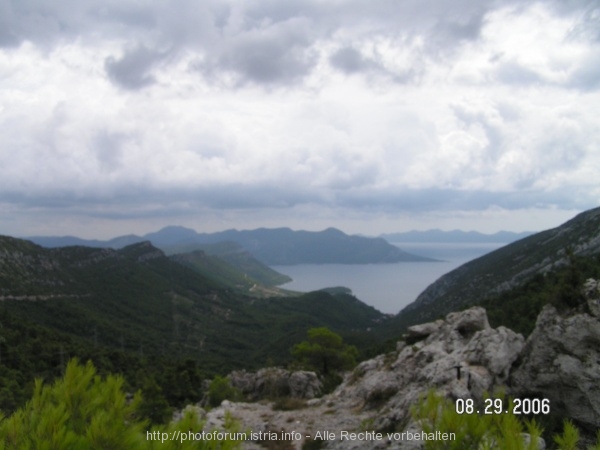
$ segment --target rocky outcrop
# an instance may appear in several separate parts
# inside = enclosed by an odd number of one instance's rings
[[[588,280],[585,289],[589,312],[572,313],[563,316],[552,306],[546,306],[539,315],[534,330],[527,340],[518,365],[511,374],[510,381],[511,391],[515,397],[542,398],[549,399],[553,413],[561,417],[568,417],[587,430],[592,431],[600,428],[600,314],[598,306],[598,283],[594,280]]]
[[[228,412],[240,421],[242,427],[256,432],[282,431],[298,433],[299,440],[292,443],[293,448],[301,448],[305,436],[325,436],[325,448],[342,450],[355,449],[395,449],[410,450],[423,448],[422,441],[396,439],[392,437],[398,430],[417,434],[421,428],[411,418],[410,407],[431,388],[451,399],[472,399],[479,404],[487,393],[492,393],[499,388],[516,398],[549,398],[551,411],[560,418],[572,418],[590,436],[600,427],[600,316],[598,308],[600,289],[597,280],[588,280],[584,286],[588,304],[563,316],[550,306],[545,307],[539,316],[534,331],[527,339],[505,327],[490,328],[485,310],[479,307],[447,315],[445,319],[409,328],[406,339],[398,343],[395,351],[363,362],[347,375],[341,385],[331,394],[304,402],[294,410],[277,410],[267,403],[234,403],[227,401],[205,414],[206,426],[220,428]],[[236,372],[230,375],[231,383],[254,398],[268,398],[266,386],[284,386],[297,397],[311,397],[313,374],[275,369],[264,369],[256,373]],[[363,434],[367,439],[341,440],[342,431]],[[381,430],[380,438],[367,438],[366,430]],[[245,442],[243,448],[260,449],[258,442]],[[297,386],[291,382],[294,374],[301,374]],[[544,448],[545,442],[539,441],[538,448]]]
[[[340,431],[357,432],[363,430],[405,430],[418,433],[419,427],[410,418],[410,407],[431,388],[436,388],[438,392],[452,398],[470,398],[481,400],[485,392],[492,392],[506,383],[511,366],[523,348],[525,338],[504,327],[490,328],[484,308],[472,308],[463,312],[449,314],[446,319],[410,328],[408,335],[410,344],[401,341],[395,351],[361,363],[345,377],[343,382],[332,394],[307,401],[305,407],[291,411],[274,411],[262,402],[253,404],[225,402],[219,407],[208,412],[206,419],[210,426],[219,427],[227,411],[239,419],[243,428],[255,430],[281,430],[298,432],[303,437],[327,430],[335,433],[335,439],[328,439],[325,447],[337,449],[369,449],[373,448],[410,449],[421,448],[421,442],[391,439],[384,432],[382,439],[347,441],[340,441]],[[273,379],[263,371],[252,374],[245,372],[235,372],[230,375],[231,384],[244,392],[260,396],[270,378],[277,385],[285,380],[291,380],[294,374],[280,369],[265,369],[277,375]],[[305,399],[312,388],[296,391],[290,385],[290,392],[304,392]],[[254,443],[246,443],[244,448],[256,448]],[[295,442],[296,448],[300,448],[302,442]],[[299,386],[311,385],[303,382]]]
[[[586,281],[584,285],[584,294],[586,298],[587,304],[590,314],[595,317],[600,318],[600,283],[596,280],[591,278]]]
[[[291,371],[280,368],[271,367],[262,369],[256,372],[236,371],[229,374],[228,377],[232,386],[240,390],[245,397],[251,400],[270,399],[286,396],[302,399],[311,399],[320,395],[322,390],[322,383],[314,372],[304,371]]]
[[[385,429],[408,420],[410,406],[416,402],[420,396],[432,388],[452,398],[472,398],[481,401],[485,392],[493,392],[495,388],[505,385],[511,365],[517,358],[524,344],[524,337],[504,327],[492,329],[489,325],[484,308],[476,307],[462,312],[449,314],[445,320],[409,328],[408,336],[430,334],[414,344],[400,345],[396,355],[383,355],[360,364],[334,394],[353,400],[356,407],[379,410],[384,403],[386,412],[374,416],[374,428]]]

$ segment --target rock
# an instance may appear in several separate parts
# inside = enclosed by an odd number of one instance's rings
[[[445,321],[452,324],[453,328],[457,330],[461,335],[466,336],[471,335],[477,331],[485,330],[490,328],[485,309],[481,307],[474,307],[467,310],[460,312],[449,313]]]
[[[314,372],[306,371],[291,371],[279,368],[264,368],[256,372],[236,371],[229,374],[228,377],[232,386],[238,389],[247,397],[252,400],[269,399],[286,396],[305,399],[311,399],[320,395],[322,388],[322,383]]]
[[[524,337],[502,326],[497,329],[490,328],[485,310],[477,307],[462,312],[449,314],[444,321],[438,321],[413,328],[413,333],[428,333],[426,338],[412,345],[405,345],[397,354],[382,355],[360,364],[355,370],[333,394],[352,403],[354,408],[382,411],[374,419],[374,428],[381,429],[392,427],[409,419],[409,407],[431,388],[435,388],[441,393],[454,398],[472,398],[481,401],[485,392],[492,392],[506,383],[511,366],[524,346]]]
[[[384,438],[380,440],[350,441],[340,439],[340,431],[388,430],[418,432],[421,426],[411,418],[410,407],[432,388],[440,394],[452,399],[472,399],[480,405],[487,392],[492,394],[499,388],[516,398],[549,398],[552,412],[561,417],[569,417],[589,431],[595,431],[600,425],[600,319],[579,309],[562,318],[553,307],[546,307],[538,317],[536,328],[527,340],[506,327],[491,328],[484,308],[474,308],[461,312],[448,314],[445,319],[412,328],[413,343],[399,343],[394,351],[360,363],[333,393],[301,403],[292,410],[275,410],[267,402],[249,403],[223,402],[220,406],[208,412],[205,418],[208,427],[222,428],[225,415],[230,414],[239,420],[242,428],[254,431],[283,430],[298,432],[302,439],[293,443],[293,447],[300,449],[306,436],[327,430],[336,434],[337,438],[327,440],[324,446],[329,449],[380,449],[414,450],[423,448],[423,442]],[[230,374],[231,383],[252,398],[267,398],[275,392],[285,392],[296,397],[310,398],[320,387],[316,374],[309,372],[293,372],[271,367],[254,373],[241,371]],[[244,442],[243,449],[259,449],[257,442]],[[587,284],[591,299],[596,289],[591,282]],[[546,442],[540,441],[537,447],[544,450]],[[531,436],[522,434],[525,443]]]
[[[427,337],[438,330],[443,325],[444,321],[442,320],[438,320],[436,321],[423,324],[413,325],[407,329],[407,336],[409,341],[417,341]]]
[[[524,446],[525,448],[529,448],[531,444],[531,435],[527,433],[521,433],[521,436],[523,440]],[[538,450],[545,450],[546,448],[546,444],[544,438],[540,437],[537,440],[537,446]]]
[[[295,371],[290,374],[289,379],[290,396],[298,398],[311,399],[321,395],[322,384],[314,372],[306,371]]]
[[[596,280],[591,278],[585,281],[584,288],[584,296],[586,297],[587,303],[589,309],[591,314],[595,317],[600,317],[600,283]]]
[[[569,417],[589,431],[600,429],[600,322],[598,318],[585,313],[562,317],[553,306],[546,305],[538,317],[535,328],[527,340],[518,366],[513,371],[510,377],[511,395],[521,398],[549,398],[552,413],[562,417]]]

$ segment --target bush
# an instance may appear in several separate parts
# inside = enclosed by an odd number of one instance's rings
[[[37,449],[79,449],[142,450],[159,448],[163,450],[179,449],[231,449],[239,445],[239,441],[195,441],[159,440],[158,436],[168,436],[201,432],[203,425],[193,413],[187,414],[182,421],[146,430],[147,422],[140,420],[138,411],[142,398],[138,393],[130,402],[123,391],[123,377],[110,375],[104,380],[97,373],[90,361],[84,366],[73,360],[68,364],[63,378],[56,381],[51,385],[44,385],[41,380],[36,380],[33,396],[26,405],[7,418],[0,417],[0,450]],[[230,423],[232,430],[235,425]]]
[[[217,375],[210,383],[208,394],[208,401],[210,406],[215,407],[219,406],[224,400],[231,400],[235,401],[240,399],[242,397],[240,391],[232,386],[227,378]]]

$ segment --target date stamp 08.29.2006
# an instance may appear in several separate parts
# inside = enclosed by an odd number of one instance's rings
[[[549,399],[537,398],[512,399],[508,400],[501,398],[486,398],[483,405],[480,407],[476,405],[473,399],[459,399],[455,400],[455,410],[457,414],[485,414],[483,415],[496,414],[533,415],[545,415],[550,413],[550,403]]]

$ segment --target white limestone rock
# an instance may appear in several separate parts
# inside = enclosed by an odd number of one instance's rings
[[[557,414],[570,418],[589,430],[600,428],[600,322],[598,318],[585,313],[562,317],[553,306],[546,305],[538,317],[535,328],[526,343],[519,366],[511,372],[510,381],[512,394],[516,397],[537,397],[549,399],[552,411]]]

